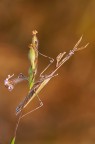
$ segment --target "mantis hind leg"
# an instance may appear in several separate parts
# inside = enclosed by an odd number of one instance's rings
[[[24,113],[21,117],[21,119],[30,114],[33,112],[34,112],[43,106],[43,102],[42,101],[38,95],[35,96],[37,97],[39,102],[39,106],[30,111],[25,114]]]
[[[43,73],[49,68],[54,61],[54,59],[50,57],[39,52],[40,55],[44,57],[49,59],[50,61],[50,62],[42,72],[41,71],[40,77],[44,77]]]

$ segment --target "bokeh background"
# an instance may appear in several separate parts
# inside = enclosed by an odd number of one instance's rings
[[[30,64],[28,58],[28,46],[31,42],[31,34],[34,29],[38,30],[39,47],[39,51],[51,57],[55,58],[59,53],[64,51],[69,52],[73,47],[83,33],[83,40],[81,44],[85,44],[88,42],[90,43],[87,49],[76,53],[69,61],[62,66],[58,72],[60,75],[52,79],[39,95],[42,100],[44,104],[43,108],[42,108],[28,116],[23,119],[20,124],[18,129],[17,134],[16,144],[95,144],[95,0],[35,0],[14,0],[16,1],[8,0],[0,0],[0,144],[9,144],[13,136],[17,118],[15,115],[15,108],[19,103],[27,94],[28,90],[28,86],[27,82],[19,83],[12,92],[8,92],[3,83],[8,74],[14,74],[16,76],[21,72],[27,75],[28,73],[28,69]],[[40,56],[39,57],[38,76],[48,63],[48,60]],[[25,110],[28,111],[38,106],[38,102],[36,98],[29,105]],[[55,62],[47,72],[51,72],[55,67]]]

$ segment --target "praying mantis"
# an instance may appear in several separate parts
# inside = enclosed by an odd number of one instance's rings
[[[14,85],[25,80],[28,80],[29,84],[29,89],[30,89],[28,94],[21,103],[17,106],[16,111],[16,115],[18,115],[22,110],[23,109],[29,104],[31,100],[33,100],[34,97],[37,96],[39,101],[40,101],[40,106],[39,106],[35,109],[22,116],[23,117],[28,114],[34,111],[43,106],[43,104],[41,100],[38,96],[38,94],[41,90],[53,77],[58,75],[59,74],[55,74],[60,67],[77,51],[81,50],[87,47],[89,43],[86,44],[86,45],[79,48],[78,47],[82,39],[82,35],[81,37],[75,45],[73,49],[69,51],[70,52],[66,55],[66,52],[60,53],[56,58],[56,67],[55,69],[51,74],[47,75],[43,75],[43,74],[52,63],[53,63],[54,59],[45,55],[41,54],[38,50],[38,40],[37,35],[36,37],[37,32],[35,29],[32,33],[32,42],[29,46],[30,50],[29,51],[29,57],[31,65],[29,69],[29,76],[28,78],[21,73],[20,73],[18,77],[11,80],[10,79],[14,76],[12,75],[13,76],[8,75],[8,79],[7,77],[4,83],[7,88],[11,91],[14,87]],[[37,73],[38,59],[38,54],[39,54],[45,57],[49,58],[50,62],[50,64],[44,69],[40,75],[40,79],[36,82],[35,83],[35,78]],[[66,56],[64,57],[65,54]]]
[[[85,49],[88,45],[89,44],[88,42],[85,46],[79,47],[78,47],[80,43],[82,40],[82,35],[72,50],[71,49],[67,55],[66,52],[60,53],[56,58],[56,64],[55,68],[50,74],[46,75],[43,74],[50,66],[54,61],[54,59],[43,54],[39,52],[38,47],[38,43],[37,32],[35,29],[32,33],[32,42],[29,46],[29,52],[28,56],[31,64],[29,70],[29,76],[27,77],[20,73],[17,78],[11,78],[15,75],[7,75],[9,76],[5,79],[4,84],[8,89],[10,91],[12,91],[15,85],[16,84],[21,82],[25,80],[27,80],[29,84],[29,91],[27,95],[17,107],[16,110],[16,115],[20,114],[19,117],[16,127],[15,132],[14,138],[13,138],[12,142],[14,142],[16,137],[16,133],[19,123],[21,119],[22,118],[35,111],[43,106],[43,102],[41,100],[38,95],[40,92],[52,78],[58,75],[56,73],[60,67],[74,55],[74,53],[80,50]],[[35,81],[36,76],[37,72],[38,62],[38,55],[41,55],[49,59],[50,61],[50,63],[46,67],[41,73],[38,81]],[[22,115],[23,109],[36,97],[37,97],[40,103],[40,105],[34,109],[30,111],[25,114]]]
[[[44,76],[46,75],[42,75],[43,72],[45,72],[45,70],[42,72],[40,77],[39,81],[36,82],[32,88],[29,93],[24,99],[18,106],[16,109],[16,115],[24,108],[29,104],[32,99],[33,101],[33,98],[39,94],[39,93],[48,82],[54,77],[58,75],[59,74],[55,74],[60,67],[67,61],[69,60],[72,55],[73,57],[73,54],[77,51],[81,50],[87,47],[89,43],[88,43],[84,46],[78,48],[78,46],[80,43],[82,39],[82,37],[81,37],[72,50],[70,50],[68,54],[63,58],[63,57],[66,53],[67,52],[60,53],[56,58],[56,66],[55,70],[50,73],[51,74]],[[32,112],[38,109],[43,106],[43,104],[41,100],[40,101],[40,106],[33,110],[27,113],[22,116],[23,117]]]

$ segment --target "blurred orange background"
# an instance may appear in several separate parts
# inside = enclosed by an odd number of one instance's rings
[[[23,119],[20,124],[18,129],[17,134],[16,144],[83,144],[95,144],[95,41],[95,0],[52,0],[53,1],[45,0],[17,0],[13,1],[9,0],[1,0],[0,3],[0,144],[9,144],[13,136],[17,118],[15,115],[15,108],[19,103],[27,94],[28,90],[28,86],[27,82],[19,83],[11,93],[4,86],[4,80],[8,74],[12,74],[14,73],[16,77],[21,72],[26,75],[28,74],[28,70],[30,63],[28,59],[28,46],[31,42],[31,38],[32,30],[36,29],[38,31],[39,47],[39,51],[51,57],[55,58],[59,53],[64,51],[68,52],[73,47],[83,33],[83,38],[82,45],[90,42],[89,46],[85,50],[78,52],[67,62],[62,66],[58,72],[60,75],[52,79],[39,95],[44,104],[42,108],[28,116]],[[48,60],[40,56],[39,57],[38,76],[48,63]],[[29,105],[26,109],[28,111],[39,105],[38,104],[36,97]],[[50,67],[49,72],[55,68],[55,64]]]

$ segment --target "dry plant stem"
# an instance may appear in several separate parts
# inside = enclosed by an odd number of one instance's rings
[[[16,139],[17,132],[18,128],[22,115],[22,110],[17,121],[14,134],[14,138]]]

